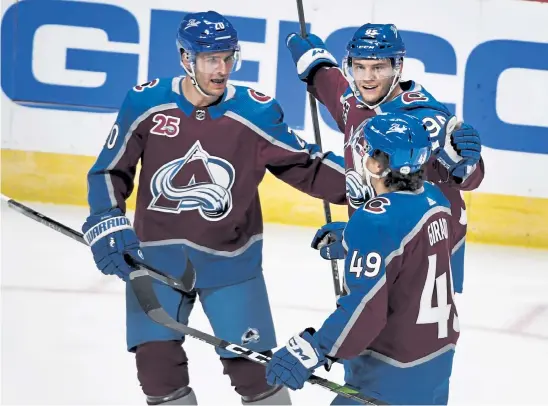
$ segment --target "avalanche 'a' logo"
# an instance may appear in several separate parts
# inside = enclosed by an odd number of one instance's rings
[[[349,203],[352,208],[357,209],[365,203],[365,199],[362,180],[360,176],[356,171],[352,169],[348,169],[345,174],[346,182],[346,192],[347,198]]]
[[[347,199],[351,207],[355,209],[358,209],[364,205],[373,195],[372,191],[368,185],[364,184],[363,180],[359,173],[352,169],[347,169],[345,173],[346,185],[346,191]]]
[[[347,168],[345,172],[346,186],[346,195],[350,206],[355,209],[362,207],[365,202],[373,196],[368,186],[363,183],[363,160],[371,146],[362,144],[366,141],[360,136],[362,126],[369,120],[365,120],[356,131],[351,127],[349,140],[344,144],[345,152],[345,161],[351,160],[352,168],[347,162]]]
[[[176,159],[164,165],[156,172],[152,178],[150,186],[153,198],[147,209],[169,213],[179,213],[183,211],[197,210],[203,218],[209,221],[217,221],[226,217],[232,208],[232,200],[231,191],[235,178],[235,169],[227,160],[209,155],[197,140],[184,157]]]

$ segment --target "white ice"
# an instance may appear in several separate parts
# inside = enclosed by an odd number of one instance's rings
[[[8,208],[2,203],[1,245],[2,299],[1,404],[145,404],[136,376],[133,355],[125,351],[125,323],[123,283],[115,277],[104,276],[95,268],[88,248]],[[450,404],[547,404],[548,375],[548,251],[477,245],[469,245],[467,250],[465,294],[458,298],[461,330],[452,378]],[[293,334],[309,326],[318,327],[335,305],[329,263],[321,259],[308,245],[315,229],[266,224],[264,266],[280,346]],[[189,338],[185,345],[190,359],[191,383],[201,404],[239,404],[239,397],[232,389],[213,348],[202,342]],[[78,230],[86,214],[86,209],[29,203],[34,208]],[[303,390],[292,393],[294,404],[328,404],[334,396],[322,388],[306,385]],[[190,320],[190,326],[212,333],[200,306],[196,306]],[[318,374],[343,383],[342,369],[338,365],[328,374],[323,370]]]

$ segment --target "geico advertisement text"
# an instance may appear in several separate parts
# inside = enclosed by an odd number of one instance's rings
[[[118,5],[92,2],[29,0],[15,3],[5,11],[2,21],[2,60],[11,62],[2,64],[1,86],[4,92],[12,101],[20,104],[57,109],[97,112],[112,112],[117,110],[127,90],[144,78],[149,79],[182,74],[175,46],[175,32],[185,12],[154,8],[150,9],[144,24],[127,8]],[[407,57],[423,64],[425,74],[452,76],[463,75],[462,100],[457,100],[448,92],[434,94],[454,111],[459,103],[463,119],[475,125],[482,132],[484,146],[498,150],[547,154],[548,150],[548,128],[523,118],[518,122],[499,116],[500,105],[521,103],[506,91],[502,100],[498,84],[503,74],[515,70],[548,72],[548,45],[546,35],[536,41],[514,40],[509,25],[507,37],[478,42],[467,54],[463,72],[458,72],[456,44],[441,35],[426,31],[430,28],[426,24],[423,32],[399,27],[407,47]],[[304,129],[306,114],[306,93],[295,72],[295,67],[285,46],[285,39],[289,32],[299,31],[298,19],[283,19],[269,16],[266,10],[263,16],[245,17],[234,13],[226,15],[237,27],[243,46],[244,61],[241,70],[233,74],[232,79],[252,85],[258,83],[262,64],[275,64],[274,95],[284,108],[288,124],[295,129]],[[337,22],[338,27],[323,37],[329,50],[341,61],[346,44],[357,25],[348,25],[342,20]],[[63,26],[89,29],[89,37],[69,47],[58,49],[66,42],[55,36],[56,29]],[[245,52],[250,44],[264,44],[277,48],[274,59],[253,60],[253,54]],[[135,52],[105,50],[104,42],[131,45],[148,44],[147,50]],[[322,18],[329,18],[329,8],[336,4],[326,4],[321,18],[315,14],[307,29],[312,32],[318,31]],[[322,118],[329,127],[336,130],[334,122],[322,107]],[[71,84],[64,83],[63,71],[75,77]],[[276,38],[266,34],[273,32],[270,25],[275,25]],[[61,55],[54,61],[47,61],[48,56]],[[286,5],[282,2],[285,7],[294,7],[294,2]],[[462,30],[468,29],[464,20]],[[514,84],[521,87],[522,81]]]

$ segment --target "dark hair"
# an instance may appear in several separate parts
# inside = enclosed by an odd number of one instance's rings
[[[424,169],[421,168],[419,171],[406,175],[402,174],[398,171],[391,170],[384,179],[384,185],[388,188],[395,191],[415,191],[421,188],[424,182]],[[373,153],[373,158],[379,162],[383,168],[389,168],[389,158],[387,154],[378,150]]]

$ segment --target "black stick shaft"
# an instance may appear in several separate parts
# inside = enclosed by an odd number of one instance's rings
[[[152,285],[152,278],[160,281],[173,288],[183,292],[188,292],[192,290],[184,287],[182,283],[170,276],[164,274],[143,263],[134,263],[136,270],[130,273],[130,283],[143,310],[152,320],[162,325],[198,339],[212,345],[229,351],[253,362],[265,365],[269,362],[271,358],[238,345],[226,341],[187,326],[174,320],[161,306],[154,292]],[[20,203],[1,194],[2,200],[6,201],[9,207],[34,220],[60,233],[86,245],[83,234]],[[342,396],[369,405],[384,405],[384,403],[365,396],[350,387],[337,384],[326,379],[312,375],[308,382],[318,385]]]
[[[318,110],[316,100],[312,94],[308,93],[308,95],[311,112],[315,142],[322,150],[322,145],[318,114]],[[341,294],[341,287],[338,266],[337,260],[331,260],[331,264],[333,283],[337,301]],[[298,15],[300,27],[301,35],[305,39],[308,35],[306,29],[306,23],[304,13],[303,3],[302,0],[297,0]],[[328,202],[324,200],[323,203],[324,214],[327,223],[332,222],[332,217],[330,207]]]
[[[85,245],[88,245],[83,237],[83,234],[43,214],[32,209],[27,206],[4,195],[1,195],[2,199],[7,203],[9,207],[15,210],[29,218],[34,220],[68,237]],[[155,269],[127,255],[125,258],[129,264],[146,272],[153,278],[177,290],[185,292],[190,292],[194,287],[194,277],[185,277],[184,281],[180,281],[169,275]],[[188,272],[194,272],[194,269],[187,269]]]
[[[137,270],[130,274],[130,283],[143,311],[155,322],[166,327],[200,340],[210,345],[224,349],[250,361],[264,365],[268,364],[271,358],[263,354],[256,352],[244,347],[224,340],[188,326],[177,321],[168,314],[161,305],[154,291],[151,279],[147,277],[147,273]],[[346,398],[352,399],[360,403],[370,405],[385,405],[386,403],[377,400],[363,395],[356,390],[345,385],[343,386],[312,374],[307,382],[320,386]]]

